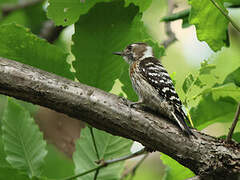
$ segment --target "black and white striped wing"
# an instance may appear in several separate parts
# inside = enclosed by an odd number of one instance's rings
[[[182,106],[182,104],[176,92],[172,81],[167,71],[166,70],[156,58],[152,57],[148,58],[146,58],[140,62],[139,66],[140,72],[148,83],[152,85],[157,91],[158,92],[160,97],[167,101],[169,104],[173,105]]]
[[[166,70],[157,59],[153,57],[148,57],[150,58],[146,58],[140,62],[139,66],[140,72],[143,75],[144,79],[156,89],[160,97],[170,105],[174,110],[174,112],[169,112],[174,118],[177,122],[181,129],[185,131],[189,134],[193,134],[192,133],[184,120],[188,118],[187,117],[184,112],[182,108],[182,104],[180,99],[179,99],[178,95],[175,90],[173,83],[169,75]]]

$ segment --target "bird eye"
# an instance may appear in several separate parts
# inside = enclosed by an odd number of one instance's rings
[[[130,52],[132,50],[132,46],[128,46],[127,48]]]

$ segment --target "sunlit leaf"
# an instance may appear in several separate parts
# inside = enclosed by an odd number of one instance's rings
[[[165,180],[178,180],[187,179],[194,176],[194,173],[192,171],[178,163],[177,161],[166,155],[162,153],[161,152],[161,157],[160,157],[164,165],[165,164],[167,167],[165,176]]]
[[[197,36],[200,41],[206,41],[211,48],[212,50],[216,51],[220,50],[223,46],[229,46],[229,41],[227,31],[228,25],[228,21],[222,14],[212,3],[210,0],[189,0],[189,4],[191,5],[191,9],[189,19],[190,24],[191,24],[195,25],[197,33]],[[222,6],[223,2],[222,1],[218,4],[221,6],[223,10],[227,12],[227,10]]]
[[[189,89],[192,85],[194,81],[194,78],[192,74],[189,74],[184,81],[183,86],[182,84],[182,88],[185,94],[187,93]]]
[[[211,93],[210,92],[203,95],[199,103],[196,107],[191,108],[190,112],[194,125],[198,130],[202,130],[203,129],[209,125],[218,122],[231,122],[234,117],[236,108],[237,106],[237,102],[233,99],[229,97],[219,98],[218,100],[214,100]]]
[[[216,68],[216,65],[212,64],[208,64],[208,63],[205,59],[201,64],[201,66],[199,72],[200,75],[206,75],[212,73],[210,72]]]
[[[99,153],[100,159],[108,160],[130,154],[130,148],[132,144],[132,141],[125,139],[121,137],[111,135],[106,133],[106,132],[95,129],[93,129],[97,146]],[[77,140],[76,147],[76,151],[74,152],[73,159],[75,166],[75,174],[80,174],[78,173],[84,172],[93,168],[98,165],[94,162],[98,160],[96,154],[93,143],[89,128],[85,128],[82,132],[79,140]],[[123,170],[123,166],[124,162],[123,161],[118,163],[110,165],[107,167],[100,170],[98,176],[97,180],[108,180],[119,179]],[[79,178],[79,179],[84,180],[88,180],[93,179],[95,171]]]
[[[3,117],[2,127],[3,131],[3,137],[4,149],[6,153],[6,158],[8,162],[13,167],[19,170],[26,172],[30,177],[39,176],[41,175],[41,168],[44,162],[44,158],[47,154],[46,147],[46,143],[43,139],[43,136],[39,129],[30,115],[28,111],[23,108],[12,99],[9,98],[7,107],[6,108]]]
[[[73,79],[73,75],[70,71],[70,65],[66,63],[66,58],[68,54],[62,51],[62,49],[50,44],[45,40],[40,38],[33,34],[27,29],[19,25],[15,24],[0,25],[0,56],[3,57],[18,61],[22,63],[27,64],[46,71],[54,73],[61,76]]]
[[[225,79],[223,83],[224,83],[224,84],[233,82],[233,83],[239,87],[240,87],[240,67],[237,68],[237,69],[228,75]]]

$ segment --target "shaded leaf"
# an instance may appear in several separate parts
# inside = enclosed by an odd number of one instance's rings
[[[44,162],[44,158],[47,154],[46,147],[46,143],[43,139],[43,136],[39,129],[32,118],[31,118],[29,113],[12,99],[9,98],[7,107],[6,108],[3,117],[2,127],[3,135],[4,149],[6,153],[7,159],[11,166],[19,170],[26,172],[30,176],[28,177],[40,176],[41,172],[41,168]]]
[[[191,9],[189,19],[190,24],[191,24],[195,25],[197,33],[197,36],[200,41],[206,41],[211,48],[212,50],[216,51],[220,50],[223,46],[227,46],[229,45],[229,41],[227,33],[228,24],[229,22],[228,21],[221,13],[212,3],[210,0],[189,0],[189,4],[191,5]],[[223,7],[223,3],[222,1],[218,1],[219,6],[221,6],[223,10],[227,12],[227,10]],[[217,29],[216,26],[216,21],[217,23]]]
[[[125,9],[123,2],[115,1],[117,2],[105,3],[99,3],[95,6],[85,15],[81,16],[79,20],[75,26],[75,33],[73,36],[74,45],[72,47],[72,51],[76,58],[76,60],[72,63],[76,71],[76,76],[79,81],[85,84],[99,88],[106,91],[110,91],[116,79],[119,78],[124,62],[121,58],[111,53],[121,50],[124,46],[132,41],[131,35],[132,35],[131,31],[132,27],[131,26],[133,18],[137,15],[138,11],[138,7],[131,5]],[[93,22],[95,23],[88,23]]]
[[[208,94],[204,94],[196,107],[191,108],[190,112],[194,125],[198,130],[202,130],[203,129],[209,125],[218,122],[231,122],[234,117],[235,111],[237,106],[237,102],[233,99],[229,97],[219,98],[218,100],[214,100],[211,93],[206,93]]]
[[[208,64],[208,63],[205,59],[201,64],[201,66],[199,72],[200,75],[206,75],[212,73],[210,72],[216,68],[216,65],[212,64]]]
[[[223,83],[224,84],[233,82],[233,83],[239,87],[240,87],[240,68],[239,66],[236,70],[229,74],[228,75],[225,79]]]
[[[240,132],[235,132],[237,133],[233,133],[232,138],[233,139],[239,143],[240,143]],[[225,135],[223,136],[219,137],[225,139],[226,139],[227,136]]]
[[[33,34],[27,29],[19,25],[13,24],[9,24],[5,25],[0,25],[0,56],[3,57],[18,61],[22,63],[27,64],[40,69],[57,74],[58,75],[72,79],[73,79],[73,75],[70,71],[70,65],[66,63],[66,58],[68,54],[62,51],[62,49],[48,43],[47,41],[40,38]]]
[[[56,25],[64,25],[62,26],[70,25],[77,22],[80,16],[87,13],[88,11],[98,3],[109,2],[114,1],[112,0],[60,0],[62,1],[56,0],[49,0],[48,13],[48,17],[54,21]],[[146,10],[150,5],[152,1],[150,0],[146,1],[138,0],[125,0],[126,4],[124,5],[127,6],[134,3],[135,6],[139,6],[140,12],[142,12]]]
[[[187,179],[196,175],[190,170],[179,163],[175,160],[168,156],[162,153],[160,157],[162,161],[167,167],[165,174],[165,180],[178,180]]]
[[[97,147],[99,153],[100,159],[109,160],[115,158],[120,157],[127,154],[130,154],[130,148],[132,144],[132,141],[125,139],[121,137],[111,135],[106,133],[106,132],[95,129],[93,129],[95,136]],[[76,146],[76,150],[73,155],[73,159],[75,166],[75,174],[80,174],[78,173],[84,172],[93,168],[97,166],[96,162],[97,158],[92,139],[90,131],[90,128],[83,128],[81,136],[79,140],[77,140]],[[117,163],[108,166],[100,170],[98,176],[97,180],[108,180],[119,179],[123,170],[124,161]],[[95,171],[77,179],[86,180],[93,179]]]
[[[202,88],[207,85],[205,84],[198,78],[194,81],[194,85],[196,85],[198,87]]]
[[[146,10],[151,5],[152,1],[152,0],[143,1],[141,0],[125,0],[126,4],[125,2],[125,6],[130,6],[128,5],[132,3],[135,4],[137,6],[139,6],[139,11],[142,12]]]
[[[189,18],[190,17],[186,16],[182,18],[182,28],[187,28],[192,25],[190,24],[189,23]]]
[[[45,158],[45,163],[42,169],[43,173],[42,173],[43,175],[48,177],[49,178],[53,178],[56,180],[56,178],[58,178],[62,179],[66,177],[74,175],[74,165],[72,159],[69,158],[64,154],[57,149],[54,145],[50,144],[48,144],[47,147],[48,154],[47,155]]]
[[[183,86],[182,84],[182,88],[185,94],[187,93],[189,89],[192,85],[194,81],[194,78],[192,74],[189,74],[184,81]]]
[[[216,100],[220,98],[220,97],[224,97],[228,96],[234,99],[238,102],[240,102],[240,87],[237,86],[233,83],[227,83],[229,84],[225,84],[212,88],[211,90],[214,100]]]

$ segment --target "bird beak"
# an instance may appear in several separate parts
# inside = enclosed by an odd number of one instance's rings
[[[123,56],[123,52],[113,52],[114,56],[115,55]]]

